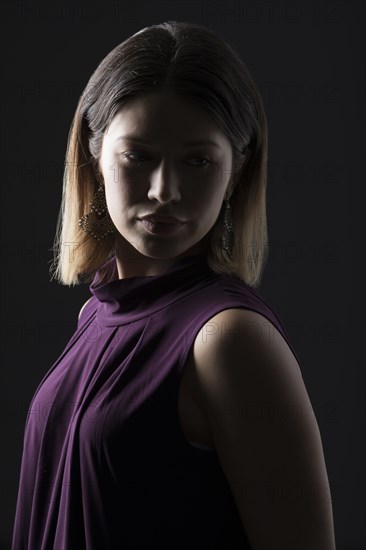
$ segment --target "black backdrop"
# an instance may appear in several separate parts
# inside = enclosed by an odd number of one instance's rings
[[[176,1],[30,2],[5,0],[1,6],[1,165],[1,389],[1,515],[0,550],[9,549],[15,509],[24,425],[30,400],[41,378],[60,354],[75,329],[80,306],[90,296],[87,285],[71,288],[50,281],[51,250],[61,198],[63,166],[68,132],[79,96],[96,66],[111,49],[142,27],[172,19],[201,23],[217,31],[236,46],[263,93],[269,126],[269,172],[268,193],[269,257],[260,291],[284,322],[300,358],[306,384],[320,428],[332,494],[337,550],[361,550],[365,548],[365,439],[365,356],[364,352],[365,256],[365,41],[365,3],[360,1]]]

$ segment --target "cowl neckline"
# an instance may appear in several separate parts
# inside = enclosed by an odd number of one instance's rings
[[[207,283],[207,279],[215,275],[208,265],[206,256],[200,255],[195,255],[176,258],[168,267],[158,274],[150,276],[135,276],[119,279],[116,259],[115,255],[102,265],[95,274],[89,289],[97,300],[97,322],[104,326],[115,326],[132,322],[151,315],[161,309],[170,305],[195,289]],[[101,270],[104,269],[104,278],[102,279]]]

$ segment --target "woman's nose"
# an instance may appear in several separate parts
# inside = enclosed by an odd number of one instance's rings
[[[177,202],[181,198],[179,186],[179,179],[173,168],[165,165],[160,165],[159,169],[150,176],[150,184],[148,194],[148,198],[151,200],[157,200],[162,203],[167,203],[173,201]]]

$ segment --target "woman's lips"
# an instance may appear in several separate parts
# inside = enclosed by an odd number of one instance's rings
[[[152,219],[147,218],[145,219],[139,219],[140,222],[149,233],[154,234],[170,234],[176,232],[179,228],[183,226],[185,222],[179,222],[171,223],[156,221]]]

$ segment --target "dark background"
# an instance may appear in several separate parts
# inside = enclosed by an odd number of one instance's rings
[[[237,48],[262,92],[269,124],[269,171],[268,194],[269,258],[259,291],[280,316],[300,357],[305,382],[320,428],[332,494],[337,550],[365,550],[365,355],[364,350],[365,322],[365,62],[365,3],[360,1],[262,1],[192,2],[169,1],[40,2],[4,1],[1,6],[1,165],[1,389],[1,515],[0,550],[9,549],[14,517],[25,419],[30,401],[43,375],[57,359],[76,328],[79,309],[90,295],[87,284],[72,288],[50,281],[51,252],[61,198],[64,162],[68,133],[79,97],[93,71],[109,51],[132,34],[146,26],[171,19],[200,23],[219,32]]]

